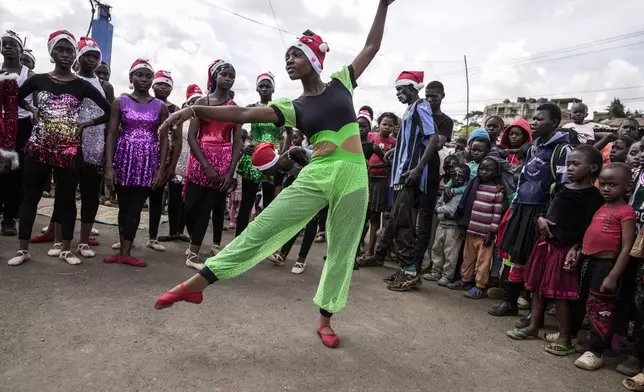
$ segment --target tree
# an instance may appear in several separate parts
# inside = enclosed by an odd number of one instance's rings
[[[507,98],[503,101],[503,104],[510,104],[511,102],[511,100]]]
[[[606,109],[608,111],[609,117],[610,118],[623,118],[627,117],[627,115],[626,110],[624,105],[620,100],[619,98],[614,98]]]
[[[465,115],[463,122],[467,122],[469,118],[469,124],[471,125],[478,124],[476,125],[480,127],[480,122],[482,117],[484,113],[483,112],[478,110],[474,110]]]

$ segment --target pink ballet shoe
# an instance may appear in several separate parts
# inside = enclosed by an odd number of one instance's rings
[[[200,304],[203,299],[203,292],[187,292],[183,283],[181,285],[181,292],[166,292],[156,301],[155,306],[157,310],[166,308],[171,306],[177,302],[184,301],[196,304]]]
[[[317,331],[324,345],[330,348],[335,348],[339,346],[340,341],[337,335],[333,331],[330,326],[326,325],[318,328]],[[332,334],[323,334],[322,331],[326,329],[332,330]]]

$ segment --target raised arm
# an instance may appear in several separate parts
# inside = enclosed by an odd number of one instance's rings
[[[357,80],[362,74],[377,54],[380,48],[383,36],[386,17],[388,6],[395,0],[380,0],[376,14],[364,47],[354,60],[352,66],[354,73],[354,78]]]
[[[253,107],[223,106],[217,107],[209,106],[193,105],[182,109],[172,114],[160,127],[160,132],[167,132],[168,127],[182,123],[195,117],[204,118],[225,122],[231,122],[239,124],[252,123],[277,123],[280,121],[274,109],[270,107]]]

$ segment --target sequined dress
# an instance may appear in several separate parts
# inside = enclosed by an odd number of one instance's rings
[[[160,159],[160,150],[158,134],[158,130],[161,111],[164,104],[161,100],[155,98],[147,103],[138,103],[128,96],[121,96],[116,99],[120,103],[121,117],[121,130],[117,141],[113,165],[116,176],[116,184],[123,186],[134,186],[151,187],[154,174],[159,167]]]
[[[82,141],[82,150],[84,163],[102,167],[104,163],[105,137],[105,124],[87,127],[83,132]],[[105,114],[96,103],[89,99],[85,98],[82,102],[80,112],[78,118],[79,123],[96,118]],[[88,78],[78,75],[81,78],[89,82],[105,97],[105,93],[98,77]]]
[[[250,138],[252,144],[257,145],[264,142],[270,142],[274,144],[277,151],[279,151],[279,143],[281,128],[271,123],[255,123],[251,125],[251,131]],[[263,177],[262,173],[252,167],[252,162],[251,155],[246,154],[242,154],[237,167],[237,171],[243,178],[259,182]],[[254,104],[248,106],[250,107],[265,107],[265,105],[260,102]]]
[[[219,181],[215,183],[209,180],[206,175],[204,168],[195,157],[191,152],[188,162],[186,176],[188,181],[207,188],[218,189],[228,172],[232,161],[232,143],[233,131],[236,125],[234,123],[215,121],[207,119],[200,119],[200,125],[197,137],[197,140],[204,154],[210,165],[217,173],[219,177]],[[230,99],[219,106],[237,106],[234,100]]]
[[[32,133],[24,148],[25,155],[50,166],[62,168],[75,168],[77,163],[77,155],[80,144],[75,137],[81,106],[83,99],[88,98],[96,103],[103,110],[104,115],[96,119],[98,123],[105,123],[109,117],[110,105],[105,98],[95,87],[85,80],[78,78],[65,82],[57,80],[47,74],[37,74],[26,80],[20,89],[19,99],[23,100],[30,94],[34,94],[34,100],[37,104],[39,116],[35,122]]]

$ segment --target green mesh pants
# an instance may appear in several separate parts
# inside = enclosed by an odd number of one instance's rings
[[[241,234],[230,243],[217,255],[208,259],[205,264],[215,275],[218,279],[229,279],[237,276],[248,270],[272,254],[297,233],[324,207],[329,204],[329,211],[327,224],[328,253],[316,295],[313,300],[316,305],[329,312],[335,313],[342,309],[346,304],[355,258],[355,254],[360,238],[368,203],[368,179],[365,162],[354,163],[338,160],[314,160],[300,172],[294,183],[282,191],[273,202],[256,217]]]

